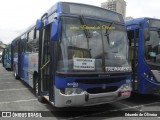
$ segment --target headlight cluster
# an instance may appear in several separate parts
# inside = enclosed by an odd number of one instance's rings
[[[63,89],[60,89],[61,93],[67,95],[81,94],[83,93],[83,90],[79,88],[67,88]]]
[[[122,85],[121,89],[127,89],[131,88],[131,82],[123,85]]]
[[[154,81],[153,76],[149,75],[146,73],[144,73],[144,77],[145,77],[150,80],[153,81]]]

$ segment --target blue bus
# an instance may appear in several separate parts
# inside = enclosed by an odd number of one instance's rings
[[[2,55],[3,53],[2,57],[3,55],[2,60],[3,67],[7,69],[7,70],[11,70],[11,45],[9,45],[11,44],[7,45],[5,49],[3,49],[3,52]]]
[[[21,35],[16,38],[12,43],[13,48],[14,68],[15,77],[19,77],[35,89],[39,101],[48,100],[53,106],[58,107],[83,106],[87,106],[112,102],[130,97],[131,89],[132,91],[131,84],[132,79],[131,76],[131,65],[128,58],[129,47],[128,44],[127,33],[124,21],[121,14],[98,7],[84,4],[63,2],[58,2],[45,13],[34,25],[30,27]]]
[[[130,57],[129,57],[132,62],[133,78],[133,91],[137,92],[141,94],[159,94],[160,92],[160,19],[156,19],[144,17],[145,18],[139,18],[127,21],[126,22],[128,36],[130,49]]]
[[[33,74],[38,74],[38,44],[39,46],[38,40],[38,36],[36,36],[36,31],[38,35],[38,31],[35,30],[35,25],[33,25],[28,28],[19,36],[12,41],[11,45],[12,57],[11,61],[14,73],[15,78],[18,79],[22,79],[26,82],[32,87],[34,87],[32,83],[33,83],[33,78],[32,80]],[[33,61],[34,58],[34,63]],[[34,72],[36,73],[31,73]],[[30,78],[28,77],[31,76]]]

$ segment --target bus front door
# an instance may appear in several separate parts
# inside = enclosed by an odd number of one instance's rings
[[[132,30],[127,32],[129,41],[129,54],[130,58],[129,56],[132,66],[132,71],[133,85],[132,83],[133,87],[132,85],[133,90],[137,91],[138,87],[137,84],[138,86],[138,73],[137,75],[138,69],[138,46],[139,46],[138,44],[139,40],[138,35],[139,37],[139,31],[137,28],[136,30]]]
[[[39,49],[39,83],[42,84],[38,86],[38,91],[40,91],[40,94],[38,94],[42,96],[46,99],[52,102],[53,100],[53,90],[52,75],[51,70],[52,72],[51,68],[52,70],[51,61],[51,42],[50,37],[51,25],[47,25],[46,27],[41,30],[39,34],[41,35],[39,37],[40,41],[39,46],[40,44]]]

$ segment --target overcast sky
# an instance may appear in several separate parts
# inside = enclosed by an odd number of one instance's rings
[[[25,29],[36,21],[36,19],[40,18],[47,10],[59,0],[0,0],[0,41],[2,41],[6,44],[10,43],[13,39],[25,30]],[[124,0],[127,2],[127,6],[126,11],[127,9],[126,16],[130,16],[135,18],[140,17],[149,17],[160,18],[160,0]],[[76,2],[94,5],[96,6],[100,6],[101,4],[101,2],[105,2],[107,0],[64,0],[62,1]]]

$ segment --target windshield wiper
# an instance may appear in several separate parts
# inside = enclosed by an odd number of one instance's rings
[[[83,15],[80,15],[80,19],[81,25],[83,25],[87,26],[86,22]],[[87,38],[91,38],[91,35],[88,29],[83,29],[84,32]]]
[[[108,25],[108,29],[106,29],[106,31],[105,35],[107,38],[108,43],[110,46],[110,40],[108,30],[114,23],[115,22],[111,22],[109,26]]]

